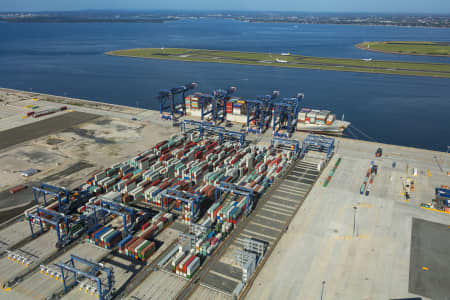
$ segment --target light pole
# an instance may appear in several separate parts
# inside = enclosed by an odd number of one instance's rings
[[[354,237],[357,231],[356,224],[356,217],[357,207],[355,206],[353,206],[354,212],[354,218],[353,231],[353,235]]]
[[[326,281],[322,281],[321,297],[320,299],[323,300],[324,289]]]

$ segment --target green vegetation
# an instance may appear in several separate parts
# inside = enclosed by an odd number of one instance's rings
[[[383,61],[352,59],[330,58],[313,57],[297,55],[287,55],[262,53],[206,50],[175,48],[147,48],[145,49],[134,49],[113,51],[105,54],[111,55],[131,57],[196,62],[202,62],[223,63],[292,68],[343,71],[387,74],[420,76],[441,77],[450,78],[450,64],[419,63],[395,61]]]
[[[377,42],[365,42],[357,45],[358,48],[366,50],[383,52],[399,54],[418,55],[435,56],[450,56],[450,43],[446,42],[434,42],[412,41],[391,41],[387,42],[383,41]]]

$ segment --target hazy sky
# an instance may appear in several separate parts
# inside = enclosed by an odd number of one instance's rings
[[[0,11],[28,11],[51,10],[69,10],[92,9],[190,9],[195,10],[199,9],[208,10],[262,10],[305,11],[340,12],[393,12],[416,13],[437,13],[450,14],[450,0],[164,0],[160,1],[152,0],[0,0]]]

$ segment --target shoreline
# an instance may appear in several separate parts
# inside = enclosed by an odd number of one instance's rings
[[[27,94],[31,97],[35,97],[41,95],[48,97],[53,97],[53,100],[43,99],[41,100],[56,102],[54,103],[66,104],[70,105],[81,106],[92,109],[100,110],[106,110],[105,109],[111,111],[118,111],[123,112],[123,109],[127,110],[136,111],[135,114],[136,115],[146,112],[150,112],[159,114],[159,111],[155,109],[149,109],[137,108],[130,106],[125,105],[113,104],[98,101],[81,99],[77,98],[70,98],[62,96],[59,96],[42,93],[32,92],[20,90],[5,88],[0,88],[0,91],[4,90],[15,93]],[[445,151],[441,151],[423,148],[393,144],[371,141],[340,136],[338,137],[333,137],[337,140],[350,141],[354,141],[379,145],[383,145],[395,147],[400,147],[405,150],[410,149],[425,151],[430,151],[439,154],[446,153]],[[296,131],[294,138],[309,134],[306,132]],[[186,119],[190,118],[188,115]],[[78,105],[77,102],[81,102]],[[254,135],[248,135],[251,137]],[[118,109],[116,110],[110,110],[113,109]]]
[[[435,55],[419,54],[409,53],[391,52],[382,50],[372,49],[367,48],[363,47],[362,43],[358,43],[360,44],[356,44],[355,47],[361,50],[376,52],[389,54],[408,55],[416,56],[433,57],[446,57],[450,58],[450,55]]]
[[[79,107],[85,107],[93,109],[105,110],[115,112],[125,113],[137,115],[147,110],[148,109],[138,108],[131,106],[117,104],[113,104],[101,101],[90,100],[60,96],[49,94],[36,92],[32,92],[7,88],[0,88],[0,91],[4,91],[12,93],[17,93],[26,94],[32,97],[37,97],[41,96],[46,97],[38,100],[42,100],[62,104],[71,105]]]
[[[384,27],[389,27],[410,28],[425,28],[446,29],[450,28],[450,26],[445,27],[439,26],[412,26],[408,25],[390,24],[361,24],[353,23],[355,24],[335,23],[316,23],[294,22],[272,21],[258,21],[246,20],[232,19],[234,20],[246,23],[267,23],[282,24],[303,25],[333,25],[354,26],[363,26]]]

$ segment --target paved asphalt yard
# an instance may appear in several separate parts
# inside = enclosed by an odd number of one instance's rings
[[[93,119],[99,117],[98,115],[81,112],[69,112],[39,121],[18,127],[6,130],[0,132],[0,150],[39,137],[48,135],[55,132],[67,129],[79,124]]]
[[[448,225],[425,221],[425,220],[414,218],[412,226],[409,283],[409,292],[425,296],[432,299],[450,300],[450,286],[449,282],[450,276],[450,229]]]

